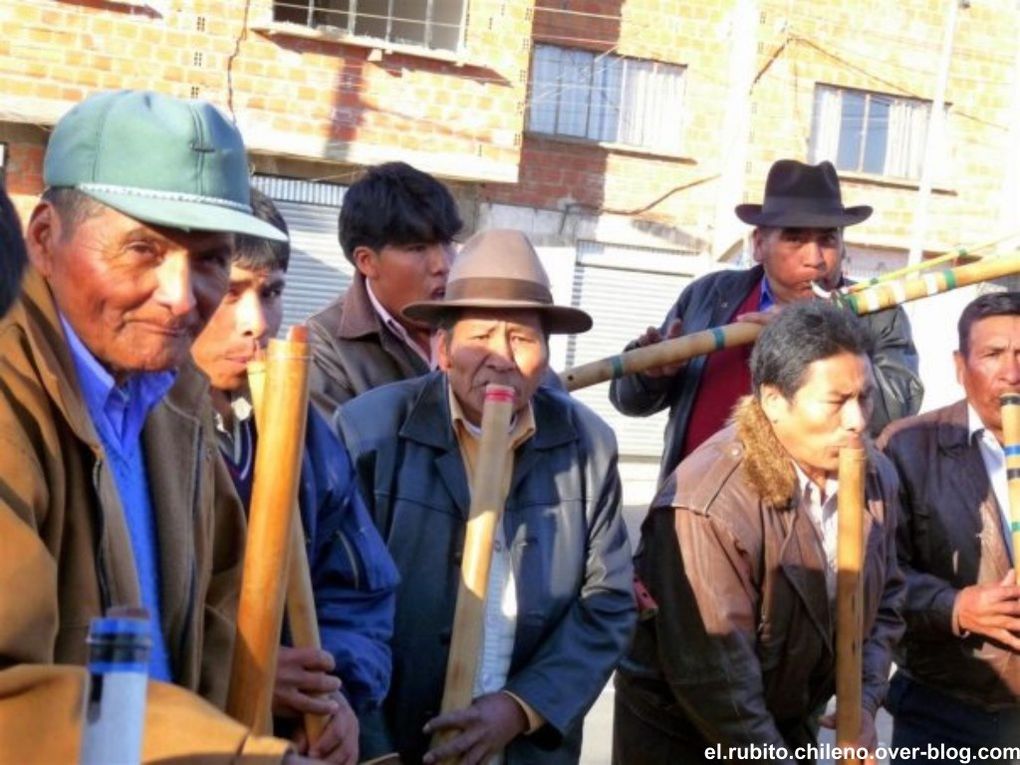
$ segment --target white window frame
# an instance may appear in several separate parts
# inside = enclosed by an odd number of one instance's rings
[[[408,0],[273,0],[273,22],[291,22],[324,32],[337,34],[360,40],[376,40],[391,45],[415,47],[459,53],[463,52],[467,13],[468,0],[426,0],[422,9],[421,3]]]
[[[920,178],[923,165],[931,102],[876,92],[817,84],[815,89],[811,139],[811,160],[816,163],[825,160],[831,161],[839,171],[913,180]],[[854,106],[858,106],[858,114],[854,114]]]
[[[680,155],[682,147],[682,120],[687,67],[648,59],[639,59],[536,42],[533,53],[528,125],[529,132],[634,148],[662,154]]]

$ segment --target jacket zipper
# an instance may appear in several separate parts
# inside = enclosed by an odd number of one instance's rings
[[[185,665],[184,654],[192,620],[194,616],[194,611],[196,596],[196,563],[195,556],[191,554],[189,562],[189,595],[177,651],[178,659],[181,663],[176,669],[175,676],[179,673],[181,667]],[[192,502],[192,528],[194,532],[200,519],[200,497],[202,477],[202,463],[203,454],[201,438],[202,434],[199,427],[193,440],[193,451],[196,455],[195,474],[195,487]],[[190,545],[188,549],[193,549]]]
[[[360,590],[361,586],[361,573],[359,565],[359,561],[353,545],[342,530],[337,530],[336,535],[344,549],[350,561],[354,577],[354,590]]]
[[[100,473],[103,461],[101,457],[97,455],[92,472],[92,482],[97,501],[96,570],[100,594],[101,614],[105,614],[112,604],[110,590],[105,571],[105,557],[103,547],[103,542],[105,535],[105,520],[100,493]]]

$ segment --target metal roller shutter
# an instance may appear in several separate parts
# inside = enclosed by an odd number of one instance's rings
[[[291,238],[291,258],[287,276],[287,286],[284,298],[284,311],[283,330],[296,323],[302,322],[325,306],[347,288],[353,276],[353,267],[342,254],[337,237],[337,218],[346,186],[267,176],[255,176],[253,184],[273,199],[288,225]]]
[[[650,325],[658,326],[683,289],[702,269],[701,260],[687,253],[579,241],[572,304],[592,314],[594,326],[588,333],[572,336],[568,342],[567,367],[616,354]],[[576,391],[575,395],[607,421],[616,433],[621,456],[659,460],[662,452],[663,434],[667,419],[666,411],[647,418],[628,417],[617,412],[608,399],[608,383]]]

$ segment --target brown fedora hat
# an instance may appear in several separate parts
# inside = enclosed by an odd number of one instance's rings
[[[795,160],[783,159],[775,162],[769,170],[762,204],[740,204],[734,210],[740,221],[756,226],[796,228],[840,228],[862,222],[872,214],[872,207],[866,205],[843,207],[838,176],[832,162],[824,161],[817,165],[808,165]]]
[[[576,308],[554,305],[547,275],[531,243],[522,232],[514,230],[489,230],[475,235],[466,242],[456,257],[450,271],[444,300],[415,302],[405,307],[402,312],[406,318],[434,325],[452,309],[474,309],[536,310],[541,313],[546,330],[551,333],[580,333],[591,329],[592,319],[588,314]]]

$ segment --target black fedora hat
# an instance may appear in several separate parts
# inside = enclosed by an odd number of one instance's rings
[[[739,204],[734,211],[741,221],[756,226],[796,228],[839,228],[860,223],[871,215],[872,207],[865,205],[843,207],[838,176],[832,162],[824,161],[817,165],[811,165],[788,159],[775,161],[769,171],[762,204]]]

